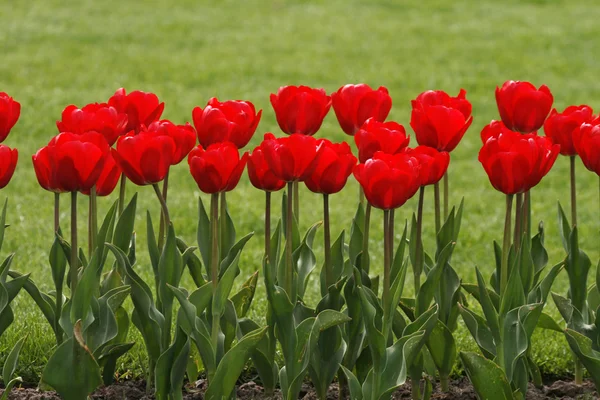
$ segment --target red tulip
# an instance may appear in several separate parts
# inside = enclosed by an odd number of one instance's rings
[[[202,146],[198,146],[191,151],[188,157],[188,162],[190,171],[200,190],[206,193],[211,194],[230,191],[234,189],[238,183],[245,167],[249,153],[244,153],[240,159],[238,148],[232,142],[224,142],[222,143],[216,143],[210,146],[205,151]]]
[[[279,88],[277,94],[271,94],[270,99],[273,108],[275,112],[277,121],[282,131],[289,135],[296,133],[312,136],[318,131],[323,121],[331,106],[331,97],[327,95],[324,89],[315,89],[305,86],[285,86]]]
[[[11,97],[5,92],[0,92],[0,142],[4,141],[19,118],[21,108],[20,104]]]
[[[219,102],[217,98],[211,98],[205,108],[197,107],[193,109],[192,116],[195,127],[197,131],[199,142],[205,148],[215,143],[230,141],[239,148],[243,148],[250,140],[255,132],[260,120],[262,113],[261,109],[257,114],[253,104],[249,101],[233,100],[223,102]]]
[[[18,158],[18,153],[17,149],[12,149],[4,145],[0,145],[0,189],[5,187],[10,181],[14,173],[17,164]]]
[[[47,160],[49,167],[49,173],[48,178],[42,170],[39,174],[37,170],[46,162],[41,156],[39,151],[34,157],[34,167],[36,163],[36,159],[40,158],[36,172],[40,185],[46,189],[58,192],[89,191],[96,183],[103,169],[106,158],[109,152],[109,147],[103,136],[96,132],[88,132],[81,134],[76,134],[69,132],[63,132],[52,139],[47,146]]]
[[[553,143],[560,144],[560,154],[567,156],[575,156],[577,153],[573,145],[573,139],[572,137],[574,130],[579,129],[583,123],[589,123],[593,120],[592,109],[585,104],[580,106],[568,106],[562,113],[558,113],[556,109],[553,109],[544,124],[544,129],[545,135],[551,139]]]
[[[382,151],[387,154],[395,154],[399,152],[403,149],[408,146],[410,139],[402,125],[392,121],[383,123],[370,117],[355,135],[354,139],[359,152],[359,159],[361,163],[365,163],[369,159],[378,151]]]
[[[176,147],[175,143],[172,138],[167,135],[146,133],[143,130],[139,135],[135,135],[133,131],[117,140],[116,150],[112,149],[112,155],[126,177],[136,184],[142,186],[157,183],[163,180],[167,174],[172,163]]]
[[[420,165],[420,178],[421,186],[431,185],[439,182],[446,172],[448,168],[450,160],[450,156],[448,152],[440,152],[433,148],[426,146],[418,146],[413,149],[406,148],[404,152],[417,159]]]
[[[315,162],[315,166],[311,175],[304,181],[309,190],[316,193],[331,194],[341,191],[356,164],[357,159],[353,156],[349,145],[345,142],[339,143],[333,143],[325,139],[321,139],[317,141],[317,145],[321,147],[320,153]]]
[[[551,108],[553,101],[553,97],[548,87],[543,84],[538,90],[530,82],[510,81],[506,81],[501,88],[497,87],[495,92],[498,109],[503,123],[511,130],[522,133],[531,133],[541,128]]]
[[[158,134],[166,135],[172,138],[175,144],[175,149],[172,160],[172,165],[179,164],[189,153],[196,144],[196,132],[192,126],[188,123],[184,125],[176,125],[167,120],[161,120],[153,123],[147,128],[147,132],[154,132]]]
[[[164,103],[160,102],[158,98],[155,94],[141,91],[133,91],[127,94],[124,88],[120,88],[115,93],[108,101],[108,105],[114,107],[118,112],[127,114],[128,120],[126,132],[133,130],[137,133],[142,129],[142,126],[148,126],[152,123],[160,119],[164,109]]]
[[[491,137],[497,137],[500,133],[513,132],[504,125],[502,121],[491,120],[490,124],[485,126],[481,132],[480,136],[483,144]]]
[[[600,153],[600,117],[589,123],[582,124],[580,128],[573,131],[573,143],[578,155],[580,156],[583,163],[587,169],[600,175],[600,157],[598,156]]]
[[[56,122],[59,132],[71,132],[76,134],[80,134],[91,131],[94,131],[102,134],[111,147],[119,136],[123,135],[126,131],[128,118],[126,113],[120,113],[113,107],[105,103],[93,103],[85,106],[81,109],[74,105],[69,105],[63,110],[61,121]]]
[[[289,136],[281,138],[265,138],[261,145],[268,165],[275,175],[277,177],[287,182],[296,181],[305,181],[311,174],[315,167],[315,160],[319,152],[317,141],[314,137],[300,134],[293,134]]]
[[[377,121],[382,122],[386,119],[390,111],[392,104],[392,100],[388,93],[388,89],[382,86],[375,90],[365,84],[359,84],[355,85],[349,84],[342,87],[336,92],[331,95],[333,108],[339,123],[343,131],[349,135],[354,135],[368,119],[372,118]]]
[[[393,155],[386,154],[382,152],[377,152],[372,159],[366,161],[366,163],[357,165],[354,169],[354,176],[361,185],[368,201],[374,207],[385,210],[395,209],[401,206],[416,193],[421,184],[420,177],[420,165],[417,159],[405,153],[400,153]]]
[[[247,169],[249,178],[252,185],[261,190],[274,192],[281,189],[285,186],[285,182],[277,177],[270,168],[265,158],[262,144],[255,148],[248,158]],[[265,140],[273,140],[276,138],[270,132],[265,135]]]
[[[489,137],[479,152],[479,159],[485,170],[493,187],[506,194],[513,194],[526,192],[539,183],[544,176],[548,173],[559,153],[560,145],[554,144],[547,138],[531,134],[521,134],[508,130],[495,136]]]
[[[105,159],[104,166],[101,173],[96,182],[96,196],[107,196],[111,194],[114,190],[121,176],[121,170],[114,160],[114,159],[110,151]],[[92,189],[82,191],[85,195],[89,195],[91,190]]]
[[[33,166],[39,185],[46,190],[58,193],[65,192],[58,185],[55,180],[55,176],[52,172],[52,167],[50,164],[48,145],[38,150],[32,157]]]
[[[455,98],[442,91],[427,91],[420,94],[412,103],[411,126],[415,133],[417,142],[421,145],[432,147],[440,151],[451,152],[457,146],[472,122],[471,104],[466,98],[466,91],[462,89]]]

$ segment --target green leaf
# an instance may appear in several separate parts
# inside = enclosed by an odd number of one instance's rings
[[[577,357],[585,367],[594,382],[596,389],[600,391],[600,353],[592,349],[592,341],[587,337],[571,329],[567,329],[565,332],[565,336],[570,347]]]
[[[34,282],[31,278],[28,278],[24,284],[23,287],[28,293],[35,302],[40,310],[43,314],[50,325],[56,331],[55,322],[55,310],[56,306],[53,299],[49,296],[39,291],[39,290]],[[14,279],[22,278],[29,275],[23,275],[18,272],[14,271],[9,271],[8,274]]]
[[[6,225],[6,218],[7,208],[8,198],[7,198],[4,203],[2,210],[2,212],[0,218],[0,250],[1,250],[4,240],[5,231]]]
[[[591,266],[591,262],[588,256],[579,248],[578,235],[578,228],[574,227],[569,238],[569,252],[565,262],[565,268],[569,276],[570,296],[573,306],[583,314],[585,311],[587,288],[587,279],[589,270]]]
[[[250,332],[240,339],[241,340],[226,353],[220,363],[212,380],[209,384],[205,397],[208,400],[217,400],[229,398],[244,367],[251,354],[267,332],[267,327]]]
[[[427,346],[437,369],[442,377],[449,377],[456,359],[457,354],[455,341],[451,332],[442,322],[438,320],[430,334],[427,342]]]
[[[489,400],[514,400],[511,387],[504,373],[500,367],[493,362],[475,353],[469,352],[460,352],[459,355],[466,372],[479,398]]]
[[[16,369],[18,361],[19,354],[25,341],[28,336],[24,336],[16,342],[4,362],[2,372],[2,378],[5,383],[7,383],[12,379]]]
[[[258,271],[255,271],[242,285],[239,291],[230,298],[235,307],[236,313],[239,318],[244,318],[246,315],[250,307],[256,290],[258,279]]]
[[[18,383],[22,382],[22,378],[20,377],[16,377],[8,382],[5,386],[6,386],[2,395],[1,397],[0,395],[0,400],[8,400],[10,394],[15,384]]]
[[[235,243],[236,236],[236,232],[234,224],[228,210],[227,204],[225,200],[225,194],[224,192],[220,194],[221,200],[221,207],[225,206],[225,220],[224,222],[220,220],[223,214],[223,210],[221,210],[221,215],[219,216],[220,236],[219,243],[220,249],[220,253],[221,261],[228,255],[231,249]]]
[[[342,366],[342,369],[346,377],[350,394],[350,398],[354,400],[363,400],[363,395],[361,386],[358,380],[354,374],[349,370],[346,367]]]
[[[149,211],[147,211],[147,238],[148,250],[153,271],[155,283],[158,285],[159,279],[159,265],[161,254],[156,241],[156,237],[153,226],[152,221],[151,215]]]
[[[275,358],[275,354],[271,351],[269,333],[269,328],[267,332],[261,339],[251,354],[252,363],[256,369],[266,393],[273,393],[277,384],[278,368]],[[253,331],[260,329],[259,325],[253,321],[247,318],[243,318],[239,322],[240,333],[244,336]]]
[[[524,290],[519,272],[519,268],[512,268],[500,305],[499,315],[502,317],[512,310],[525,304]]]
[[[560,236],[562,240],[563,246],[566,252],[569,253],[570,245],[571,229],[571,225],[568,220],[559,201],[558,206],[558,220],[559,230]]]
[[[299,247],[293,252],[293,260],[297,273],[298,278],[297,281],[297,295],[301,300],[304,296],[310,275],[316,266],[316,257],[312,248],[315,234],[317,229],[321,226],[322,222],[317,222],[308,230]]]
[[[558,324],[551,316],[547,314],[542,312],[538,320],[538,322],[537,327],[543,329],[552,330],[558,332],[563,332],[562,328],[558,325]]]
[[[363,250],[363,235],[364,223],[365,215],[363,205],[359,203],[358,207],[351,224],[349,245],[348,249],[351,266],[357,266],[357,259],[359,255]]]
[[[136,192],[121,214],[119,215],[114,232],[112,243],[119,248],[125,253],[127,253],[132,235],[133,235],[136,212],[137,200],[137,194]]]
[[[478,283],[480,296],[479,299],[484,314],[486,319],[487,324],[493,336],[494,340],[497,344],[501,343],[500,334],[500,327],[496,310],[494,308],[485,285],[485,282],[478,268],[476,268],[477,279]]]
[[[415,313],[419,315],[426,311],[429,307],[434,297],[436,290],[437,289],[445,267],[452,253],[455,243],[451,242],[442,250],[437,258],[434,268],[428,273],[425,281],[422,285],[418,292]]]
[[[51,267],[52,276],[57,296],[62,296],[62,290],[64,285],[64,281],[66,269],[67,261],[62,248],[59,241],[58,237],[55,237],[53,244],[50,251],[49,258],[50,267]]]
[[[203,286],[206,282],[202,272],[202,263],[197,255],[193,253],[189,253],[188,257],[182,262],[187,266],[191,276],[197,288],[198,287]],[[190,248],[181,238],[177,238],[177,246],[179,250],[182,254]]]
[[[219,271],[219,277],[221,278],[226,272],[228,268],[232,265],[234,261],[241,253],[244,247],[249,240],[253,237],[254,233],[252,232],[243,237],[233,246],[231,248],[229,252],[225,258],[221,261]]]
[[[160,356],[157,361],[155,369],[155,394],[157,400],[169,400],[182,399],[182,389],[190,347],[189,339],[185,333],[179,328],[176,333],[174,343],[164,352]]]
[[[319,336],[317,345],[313,350],[311,354],[309,373],[318,397],[321,398],[326,398],[329,387],[339,369],[347,347],[345,342],[342,337],[342,331],[338,326],[322,331]]]
[[[205,268],[209,268],[210,264],[211,243],[210,238],[210,220],[205,208],[201,197],[199,195],[199,216],[197,234],[197,240],[200,251]],[[208,269],[206,273],[209,273]]]
[[[496,355],[496,345],[494,342],[494,336],[484,319],[467,308],[464,307],[459,304],[459,311],[467,328],[475,340],[480,349],[486,358],[490,359],[494,359]]]
[[[213,298],[211,314],[216,315],[222,316],[225,309],[225,305],[230,294],[236,276],[238,271],[238,265],[240,253],[238,252],[236,257],[228,268],[218,282],[215,294]]]
[[[99,366],[87,347],[84,342],[81,330],[81,321],[77,321],[74,326],[73,336],[68,339],[59,346],[49,359],[44,370],[41,378],[42,382],[50,386],[65,400],[79,400],[84,399],[95,390],[98,386],[102,384],[102,379]]]

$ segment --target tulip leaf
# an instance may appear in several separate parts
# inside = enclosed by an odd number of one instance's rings
[[[558,324],[551,316],[547,314],[542,312],[539,317],[537,327],[543,329],[552,330],[558,332],[563,332],[563,330]]]
[[[361,307],[361,301],[358,295],[358,288],[356,287],[354,277],[350,276],[344,287],[344,296],[347,308],[347,313],[351,320],[345,326],[345,337],[348,342],[346,351],[343,362],[344,366],[352,369],[354,366],[363,349],[363,344],[365,337],[365,330],[363,322]]]
[[[476,268],[477,279],[479,288],[479,299],[487,324],[493,336],[494,340],[497,344],[501,343],[500,332],[500,327],[497,312],[494,308],[491,299],[489,295],[482,276],[478,268]]]
[[[342,361],[347,347],[342,335],[342,330],[338,327],[332,327],[322,332],[319,336],[317,346],[312,350],[309,369],[309,373],[317,394],[318,398],[326,398],[328,389],[340,367]]]
[[[136,193],[119,216],[115,228],[112,243],[126,253],[128,252],[129,244],[134,231],[134,227],[137,202],[137,193]]]
[[[418,292],[416,302],[416,307],[415,311],[416,315],[420,315],[428,309],[434,297],[436,289],[437,289],[445,267],[452,253],[455,243],[452,242],[447,244],[445,248],[442,250],[437,258],[435,265],[429,272],[425,281],[422,285]]]
[[[2,369],[2,378],[4,382],[7,386],[10,381],[13,380],[13,376],[16,370],[18,361],[19,354],[27,337],[28,336],[24,336],[16,342],[8,355],[5,360]],[[9,393],[10,389],[8,387],[5,389],[5,393]]]
[[[298,277],[297,282],[297,295],[301,300],[304,296],[310,275],[316,266],[316,257],[312,249],[314,238],[316,231],[322,223],[318,222],[309,228],[300,245],[293,253],[293,260]]]
[[[593,381],[597,390],[600,390],[600,353],[592,348],[593,345],[592,340],[578,332],[570,329],[565,330],[565,336],[570,347],[577,357],[585,367]]]
[[[349,245],[348,249],[350,262],[353,267],[357,266],[357,259],[359,255],[363,250],[363,235],[365,216],[363,205],[360,202],[351,224]],[[366,270],[368,273],[368,262],[366,262]]]
[[[277,383],[278,369],[277,363],[275,362],[274,355],[270,349],[269,338],[267,332],[260,340],[257,344],[255,349],[251,353],[252,363],[256,369],[266,393],[272,393],[274,390]],[[247,318],[244,318],[239,321],[240,332],[244,336],[253,331],[260,329],[259,325],[253,321]]]
[[[459,304],[459,311],[467,328],[470,332],[485,357],[489,359],[494,359],[496,355],[496,345],[494,342],[494,336],[484,319],[467,308],[463,307]]]
[[[232,302],[235,307],[236,313],[239,318],[244,318],[249,310],[256,290],[258,279],[258,271],[255,271],[242,285],[239,291],[232,296],[231,299]]]
[[[585,311],[587,288],[587,279],[589,270],[591,266],[591,262],[588,256],[579,248],[578,233],[578,229],[575,225],[572,230],[569,239],[569,252],[565,261],[565,268],[569,277],[570,292],[569,291],[573,306],[583,314]]]
[[[571,230],[571,226],[559,201],[558,206],[558,213],[559,231],[565,251],[568,253],[570,252],[570,244]]]
[[[181,388],[183,385],[190,348],[189,337],[179,328],[176,333],[174,343],[165,351],[160,356],[157,361],[155,369],[155,391],[157,399],[183,399]]]
[[[187,266],[189,272],[197,288],[203,286],[206,282],[202,272],[202,263],[197,255],[190,252],[186,260],[183,260],[184,265]],[[179,250],[182,254],[190,248],[181,238],[177,238],[177,246]]]
[[[342,369],[346,377],[350,394],[350,398],[354,400],[363,400],[363,396],[362,389],[360,383],[354,374],[349,370],[346,367],[342,366]]]
[[[455,341],[451,331],[438,319],[427,340],[427,346],[436,367],[439,372],[441,377],[447,378],[449,377],[455,362],[457,353]]]
[[[225,198],[226,193],[224,192],[220,194],[221,200],[221,207],[225,207],[225,210],[221,210],[221,215],[219,216],[220,232],[219,244],[220,246],[220,255],[221,261],[229,254],[231,249],[235,243],[236,237],[236,232],[234,224],[232,219],[229,213],[227,205]],[[224,214],[224,221],[220,221]]]
[[[49,296],[39,291],[39,290],[34,282],[31,278],[28,278],[23,285],[23,287],[34,301],[47,320],[51,327],[56,331],[57,327],[55,325],[55,310],[56,306],[53,299]],[[25,277],[29,275],[23,275],[15,271],[9,271],[8,274],[14,279]]]
[[[476,353],[468,352],[460,352],[459,356],[471,383],[472,383],[479,398],[490,400],[512,400],[514,399],[511,387],[507,379],[505,374],[499,366],[492,361],[485,358]]]
[[[210,263],[211,243],[210,236],[211,229],[210,224],[210,219],[207,213],[201,197],[199,196],[198,200],[199,208],[198,216],[199,215],[197,234],[197,239],[198,245],[204,266],[207,268],[207,274],[211,275],[208,269],[211,264]]]

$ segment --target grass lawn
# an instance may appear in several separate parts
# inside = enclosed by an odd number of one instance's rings
[[[360,82],[387,86],[395,102],[389,118],[404,124],[409,132],[410,100],[426,89],[443,89],[455,95],[462,86],[473,105],[474,123],[458,148],[453,152],[450,173],[452,204],[465,197],[465,216],[453,263],[463,280],[473,283],[475,265],[489,274],[493,268],[492,241],[502,239],[504,197],[493,189],[477,160],[480,128],[497,117],[494,88],[508,79],[528,80],[551,87],[557,108],[584,102],[600,109],[600,89],[596,56],[600,50],[600,3],[581,0],[495,0],[404,0],[300,0],[152,1],[85,0],[69,6],[61,0],[0,1],[0,41],[2,48],[0,66],[0,91],[6,91],[22,103],[22,117],[5,144],[19,148],[21,160],[12,182],[0,196],[9,198],[9,228],[2,253],[17,252],[13,269],[32,273],[33,278],[45,291],[53,286],[47,259],[52,237],[52,195],[38,187],[29,156],[56,134],[55,122],[65,105],[104,101],[119,87],[156,92],[166,104],[164,117],[176,122],[190,121],[192,107],[205,104],[210,97],[247,99],[263,110],[263,118],[251,145],[257,144],[265,131],[279,132],[268,96],[285,84],[305,84],[333,91],[343,84]],[[52,350],[55,336],[25,291],[16,299],[16,321],[0,340],[0,361],[18,338],[29,335],[20,359],[20,372],[30,381],[36,381]],[[560,157],[551,172],[532,193],[534,220],[544,220],[551,265],[565,256],[558,236],[556,205],[558,199],[568,208],[568,160]],[[244,276],[259,268],[262,254],[263,196],[244,178],[237,189],[229,195],[229,205],[239,233],[256,232],[241,260]],[[195,237],[198,190],[184,163],[172,170],[169,203],[176,231],[191,243]],[[594,261],[598,259],[598,179],[578,162],[578,188],[581,245]],[[544,373],[569,374],[572,367],[567,344],[562,336],[541,331],[535,334],[534,354]],[[152,275],[145,244],[145,208],[158,217],[158,205],[151,187],[137,188],[129,185],[128,195],[138,190],[138,272],[150,283]],[[332,235],[348,228],[356,205],[357,183],[352,180],[341,194],[332,197]],[[121,372],[139,377],[146,355],[141,337],[133,327],[131,336],[138,344],[121,362]],[[301,193],[301,230],[321,219],[320,197],[303,189]],[[381,212],[373,213],[372,268],[380,271],[382,262]],[[318,135],[334,140],[347,140],[331,111]],[[433,243],[433,220],[432,193],[427,192],[424,237],[430,251]],[[263,316],[266,302],[263,286],[259,288],[252,310],[254,316]],[[412,214],[417,202],[414,198],[397,213],[398,231],[403,220]],[[474,343],[463,327],[457,333],[460,348],[474,348]],[[566,273],[559,275],[553,290],[566,293]],[[106,212],[114,198],[100,200],[100,213]],[[316,256],[322,261],[321,236],[317,236]],[[62,216],[68,218],[68,199],[64,195]],[[183,283],[190,288],[194,285],[187,276]],[[313,300],[317,295],[316,285],[311,285]],[[549,304],[550,313],[557,315],[553,304]],[[80,237],[87,238],[82,223]]]

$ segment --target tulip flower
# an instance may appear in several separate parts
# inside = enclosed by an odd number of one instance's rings
[[[40,149],[32,156],[32,160],[36,177],[40,186],[44,189],[56,193],[65,193],[64,189],[60,188],[56,180],[56,176],[53,172],[50,162],[48,145]]]
[[[188,157],[188,162],[190,171],[200,190],[207,194],[211,194],[231,191],[236,187],[247,162],[248,154],[244,153],[240,159],[238,148],[228,141],[223,143],[216,143],[205,149],[201,146],[194,148],[190,153]]]
[[[333,108],[339,123],[343,131],[349,135],[355,135],[356,133],[368,119],[372,118],[376,121],[381,122],[385,121],[390,111],[392,104],[392,100],[386,88],[382,86],[375,90],[368,85],[364,84],[356,84],[358,85],[347,84],[331,95]]]
[[[481,140],[483,145],[491,137],[496,137],[502,133],[508,134],[512,131],[506,127],[502,121],[493,120],[483,128],[480,134]]]
[[[579,128],[573,131],[573,144],[576,151],[586,168],[600,176],[600,157],[598,156],[600,153],[600,118],[598,118],[589,123],[583,123]]]
[[[59,132],[71,132],[77,134],[94,131],[102,134],[110,146],[114,144],[118,137],[126,133],[128,117],[125,113],[119,112],[113,107],[105,103],[93,103],[87,105],[80,109],[74,105],[69,105],[63,110],[61,120],[56,122]]]
[[[317,140],[317,146],[322,147],[320,154],[315,163],[315,166],[311,174],[305,181],[306,186],[313,192],[324,194],[333,194],[339,192],[345,185],[356,163],[356,157],[353,156],[349,145],[345,142],[339,143],[333,143],[325,139]]]
[[[102,197],[110,195],[114,190],[116,186],[121,175],[121,171],[119,167],[114,160],[112,153],[109,152],[106,157],[102,171],[99,177],[96,182],[96,195]],[[83,190],[82,193],[90,196],[90,190]]]
[[[4,141],[9,134],[11,130],[14,126],[19,118],[21,108],[20,104],[11,97],[5,92],[0,92],[0,143]]]
[[[319,129],[323,121],[331,106],[331,97],[327,95],[324,89],[315,89],[305,86],[285,86],[279,88],[277,94],[271,94],[270,99],[271,103],[276,115],[276,118],[281,130],[288,135],[297,134],[295,133],[311,136],[315,134]]]
[[[211,98],[205,108],[195,107],[192,113],[193,122],[196,129],[200,145],[206,148],[213,144],[228,141],[233,143],[240,149],[246,146],[254,134],[261,118],[262,110],[257,113],[253,104],[249,101],[233,100],[223,102],[219,102],[217,98]]]
[[[128,118],[127,125],[124,132],[134,131],[137,133],[141,130],[143,126],[148,126],[152,123],[159,120],[164,110],[164,103],[160,102],[157,96],[153,93],[145,92],[136,90],[127,94],[125,88],[120,88],[115,93],[108,101],[108,105],[114,107],[118,112],[127,114]]]
[[[14,173],[17,164],[18,158],[18,153],[17,149],[12,149],[4,145],[0,145],[0,189],[6,187],[10,181]]]
[[[359,161],[364,164],[368,159],[372,158],[376,152],[381,151],[387,154],[395,154],[407,147],[410,141],[410,137],[406,133],[405,129],[402,125],[395,122],[381,122],[373,118],[369,118],[354,135],[354,139],[359,153]]]
[[[560,114],[555,108],[551,111],[549,116],[544,123],[544,129],[545,135],[551,139],[553,143],[560,145],[560,154],[570,157],[570,179],[572,224],[577,225],[576,189],[575,170],[575,157],[577,153],[573,144],[573,132],[580,129],[582,123],[589,123],[594,119],[592,109],[586,105],[569,106]]]
[[[522,133],[531,133],[541,128],[552,106],[553,101],[553,97],[549,89],[546,85],[541,85],[538,90],[533,84],[528,82],[514,81],[506,81],[501,88],[496,87],[496,100],[499,112],[503,123],[511,130]]]

